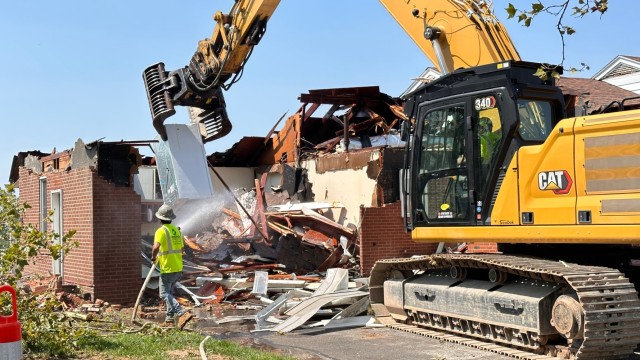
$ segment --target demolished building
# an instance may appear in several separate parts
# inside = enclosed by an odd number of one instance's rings
[[[205,219],[192,229],[185,225],[183,232],[188,245],[198,250],[194,262],[216,271],[245,255],[258,256],[260,262],[243,260],[236,262],[233,269],[253,269],[264,267],[264,261],[282,265],[281,271],[303,274],[338,267],[348,268],[356,275],[366,277],[377,259],[434,253],[438,244],[413,243],[402,222],[400,200],[400,173],[404,160],[404,144],[399,133],[401,121],[408,121],[402,111],[402,100],[381,93],[377,87],[312,90],[300,95],[301,106],[277,131],[279,120],[265,137],[244,137],[228,150],[208,155],[202,166],[208,166],[213,192],[224,195],[212,207],[208,199],[185,205],[178,212],[198,213]],[[86,294],[113,302],[125,302],[134,299],[140,285],[141,251],[152,242],[153,234],[159,224],[153,215],[163,201],[162,184],[154,159],[141,157],[136,147],[149,146],[154,142],[109,142],[97,141],[86,144],[79,139],[71,150],[46,153],[37,151],[21,152],[14,157],[10,180],[20,189],[20,199],[32,205],[24,220],[59,233],[74,229],[80,245],[62,261],[54,262],[43,257],[27,269],[33,272],[58,276],[63,284],[80,286]],[[589,79],[587,92],[582,80],[561,81],[570,107],[579,108],[603,86]],[[490,252],[496,250],[495,244],[483,243],[458,246],[453,238],[449,248],[471,252]],[[53,224],[44,221],[49,210],[54,210]],[[591,104],[590,110],[603,109],[607,104]]]
[[[343,229],[330,232],[335,236],[317,234],[299,225],[297,234],[301,241],[290,241],[295,234],[296,224],[292,219],[309,221],[310,212],[304,212],[304,206],[286,215],[269,214],[267,221],[277,235],[274,239],[269,239],[272,247],[280,245],[278,260],[285,263],[290,259],[305,262],[298,254],[314,251],[318,242],[338,244],[341,235],[348,237],[349,228],[353,230],[347,246],[357,259],[357,268],[360,274],[366,276],[377,259],[434,253],[436,244],[418,244],[411,241],[410,233],[405,233],[401,215],[399,170],[403,166],[404,146],[399,133],[401,121],[407,120],[402,111],[402,102],[379,91],[378,87],[349,88],[313,90],[300,95],[301,107],[289,117],[279,131],[272,130],[264,138],[245,137],[224,153],[214,153],[207,158],[213,166],[236,167],[255,167],[260,184],[255,188],[264,194],[267,209],[282,205],[314,201],[341,205],[320,209],[321,214]],[[341,261],[333,262],[330,258],[344,255],[335,247],[325,246],[326,263],[306,265],[312,267],[319,265],[336,266]],[[284,222],[295,231],[280,231]]]

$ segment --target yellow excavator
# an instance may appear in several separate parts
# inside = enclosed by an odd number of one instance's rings
[[[640,110],[631,109],[625,98],[608,107],[606,113],[565,117],[565,97],[552,78],[538,76],[541,64],[521,61],[506,31],[483,0],[379,0],[444,76],[408,94],[404,109],[410,120],[403,122],[403,137],[408,140],[402,197],[405,226],[416,242],[497,242],[499,254],[437,254],[416,258],[379,260],[370,275],[370,301],[379,321],[391,327],[464,344],[521,359],[626,359],[640,342],[640,302],[637,294],[640,232]],[[174,113],[174,104],[202,108],[201,133],[205,142],[224,136],[231,129],[221,93],[236,81],[253,48],[264,34],[267,21],[280,3],[276,0],[252,1],[237,0],[229,14],[216,13],[213,37],[201,41],[188,67],[167,73],[162,63],[150,66],[143,75],[156,130],[166,140],[163,121]]]

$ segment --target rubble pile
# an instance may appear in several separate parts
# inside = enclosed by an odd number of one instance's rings
[[[83,293],[80,287],[73,285],[62,285],[57,277],[51,274],[44,276],[37,274],[30,274],[21,279],[19,286],[26,292],[32,295],[36,296],[36,300],[42,307],[46,308],[48,301],[55,296],[59,306],[52,309],[61,313],[65,318],[90,322],[91,321],[99,320],[107,314],[115,312],[120,312],[124,308],[122,304],[113,304],[101,299],[90,300],[91,296],[87,293]]]
[[[375,147],[403,147],[399,134],[401,122],[408,120],[402,111],[401,101],[380,92],[377,87],[312,90],[300,97],[303,107],[289,118],[280,131],[273,130],[264,138],[244,138],[225,153],[215,153],[206,159],[227,190],[231,191],[214,167],[256,167],[255,186],[250,189],[234,190],[233,200],[223,203],[204,229],[183,231],[186,248],[184,275],[179,287],[182,302],[209,311],[223,307],[255,312],[256,331],[288,332],[300,327],[362,325],[371,321],[370,317],[350,319],[368,312],[368,291],[360,267],[359,239],[356,227],[342,225],[346,208],[339,202],[316,202],[305,168],[297,165],[302,159]],[[242,314],[235,318],[216,319],[217,323],[231,321],[246,321],[248,315]],[[368,163],[368,157],[362,156],[363,165]],[[150,287],[158,286],[152,281]]]
[[[235,271],[224,271],[220,274],[198,274],[192,271],[186,271],[184,278],[178,285],[177,300],[197,315],[194,327],[221,326],[231,323],[241,323],[248,324],[251,331],[271,331],[281,333],[297,330],[311,332],[321,329],[366,326],[374,326],[375,320],[371,315],[367,315],[369,307],[368,282],[366,278],[349,279],[349,269],[339,268],[330,268],[324,273],[314,275],[302,276],[280,272],[272,273],[274,269],[254,270],[248,262],[242,262],[245,266],[233,265]],[[160,321],[163,317],[164,306],[156,291],[146,291],[139,318]],[[150,282],[149,287],[157,287],[157,280]]]
[[[309,321],[322,325],[338,326],[341,319],[366,313],[368,306],[366,280],[352,280],[360,277],[358,255],[357,233],[354,228],[341,225],[322,214],[331,209],[341,209],[343,204],[312,202],[266,206],[264,200],[256,198],[263,192],[252,189],[236,196],[236,203],[227,203],[205,227],[194,234],[193,230],[183,233],[185,247],[183,277],[177,286],[178,301],[186,307],[195,309],[201,319],[215,318],[215,323],[256,321],[255,330],[285,332],[304,326]],[[164,305],[158,295],[158,272],[148,282],[139,317],[146,319],[161,319]],[[143,256],[144,278],[153,266],[150,260],[152,242],[143,239]],[[215,315],[222,313],[220,309],[241,310],[242,314],[232,317]],[[363,326],[372,319],[359,319]],[[249,222],[243,214],[253,214]]]
[[[357,232],[353,227],[344,226],[322,214],[332,209],[341,209],[343,204],[310,202],[284,205],[274,204],[268,207],[264,198],[259,198],[264,192],[252,189],[235,198],[238,202],[226,204],[214,217],[206,228],[183,232],[186,254],[185,259],[212,272],[224,273],[262,269],[275,269],[288,274],[305,275],[311,273],[321,273],[332,267],[339,267],[353,270],[354,275],[359,275]],[[151,239],[143,240],[146,255],[150,256]]]
[[[271,332],[284,333],[293,331],[307,333],[326,330],[367,326],[379,326],[369,311],[368,281],[364,278],[350,279],[346,268],[330,268],[323,275],[307,276],[297,276],[293,274],[270,274],[266,271],[243,272],[228,276],[199,276],[189,273],[177,288],[176,299],[196,316],[196,320],[189,324],[189,328],[198,329],[226,327],[242,324],[251,332]],[[62,306],[63,315],[76,321],[106,323],[114,319],[124,319],[131,309],[118,304],[110,304],[99,299],[92,301],[85,299],[77,288],[67,288],[55,293]],[[164,318],[164,303],[158,298],[157,277],[145,291],[142,305],[138,310],[137,317],[147,322],[161,322]]]

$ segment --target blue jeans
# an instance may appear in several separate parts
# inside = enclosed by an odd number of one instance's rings
[[[160,298],[165,300],[166,306],[166,320],[172,320],[176,316],[180,316],[186,312],[173,296],[173,291],[177,282],[182,278],[182,272],[175,272],[173,273],[166,273],[160,274],[159,289],[159,294]]]

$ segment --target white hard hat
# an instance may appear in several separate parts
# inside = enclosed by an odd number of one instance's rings
[[[168,204],[163,204],[158,210],[155,214],[155,215],[158,219],[166,221],[170,221],[176,218],[176,217],[171,206],[167,205]]]

